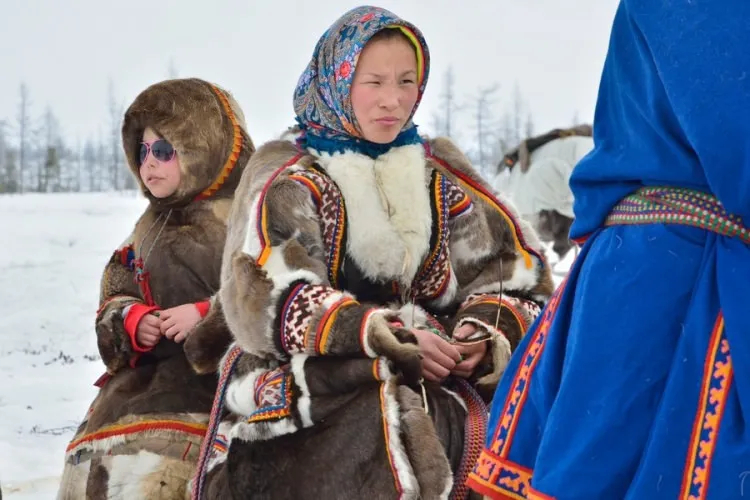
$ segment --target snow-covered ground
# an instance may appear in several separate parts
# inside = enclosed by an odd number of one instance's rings
[[[0,484],[4,500],[50,499],[55,497],[65,449],[96,391],[93,383],[103,372],[96,345],[93,323],[97,307],[100,274],[111,253],[122,243],[147,202],[134,193],[0,195],[0,312]],[[558,283],[574,257],[573,252],[554,266]]]
[[[132,193],[115,193],[0,196],[0,354],[0,483],[4,499],[54,499],[63,460],[64,450],[95,394],[93,383],[104,370],[98,355],[93,327],[94,315],[98,305],[98,286],[102,269],[114,250],[125,238],[145,206],[145,200]]]

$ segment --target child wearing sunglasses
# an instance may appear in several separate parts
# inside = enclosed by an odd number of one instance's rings
[[[101,282],[100,305],[95,321],[98,347],[107,372],[96,382],[100,390],[66,451],[65,466],[58,499],[103,498],[184,498],[187,483],[193,473],[216,387],[215,364],[201,363],[203,352],[194,348],[201,335],[211,339],[200,343],[203,349],[213,341],[222,353],[231,338],[221,327],[219,308],[212,299],[219,287],[222,251],[226,235],[226,218],[242,172],[255,148],[246,130],[242,111],[228,92],[198,78],[163,81],[144,90],[126,111],[122,131],[123,145],[129,166],[149,204],[124,245],[114,253],[105,268]]]

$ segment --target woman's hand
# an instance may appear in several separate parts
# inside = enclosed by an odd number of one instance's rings
[[[161,326],[160,330],[163,335],[177,343],[182,342],[193,328],[201,319],[200,312],[195,304],[185,304],[164,310],[160,312]]]
[[[425,379],[436,382],[440,382],[446,378],[461,360],[461,355],[457,347],[430,331],[417,329],[409,330],[416,336],[422,356],[422,372]]]
[[[463,360],[454,367],[451,371],[452,374],[465,378],[470,377],[487,352],[487,342],[463,345],[461,344],[454,344],[459,353],[462,355]],[[459,340],[467,338],[477,332],[477,327],[467,322],[454,332],[454,338]]]

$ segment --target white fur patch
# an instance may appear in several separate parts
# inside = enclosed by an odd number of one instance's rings
[[[372,326],[372,321],[385,321],[384,315],[394,312],[386,309],[376,309],[378,310],[369,311],[366,316],[362,327],[364,330],[362,341],[362,346],[366,355],[371,358],[377,358],[378,356],[376,352],[372,348],[370,344],[370,338]]]
[[[206,466],[206,473],[210,472],[215,467],[223,463],[227,460],[228,452],[228,436],[230,435],[233,423],[224,421],[219,424],[217,431],[217,437],[222,436],[227,442],[227,450],[224,452],[220,452],[216,450],[212,450],[211,454]],[[192,488],[192,481],[191,486]]]
[[[313,285],[320,284],[322,281],[318,275],[311,271],[301,269],[297,269],[285,274],[277,275],[271,275],[270,278],[272,279],[274,287],[272,293],[272,298],[277,299],[281,293],[287,289],[290,285],[296,281],[302,281]]]
[[[528,290],[534,287],[538,281],[539,268],[538,259],[531,254],[532,265],[530,269],[527,267],[523,256],[519,256],[515,261],[513,265],[513,273],[510,279],[504,282],[503,285],[504,289],[511,290]]]
[[[304,365],[309,355],[303,354],[292,355],[290,365],[291,371],[294,377],[294,381],[300,391],[300,395],[297,399],[297,407],[303,427],[311,427],[313,423],[310,410],[311,404],[310,392],[307,384],[304,369]]]
[[[255,422],[251,423],[243,422],[238,423],[233,426],[229,438],[230,442],[235,439],[237,439],[248,442],[269,440],[282,435],[291,434],[299,430],[291,418],[285,418],[280,420],[271,422]]]
[[[452,240],[450,244],[450,250],[451,260],[455,262],[471,262],[485,258],[493,254],[494,250],[492,246],[489,242],[485,242],[481,247],[477,246],[477,241],[469,241],[470,236],[456,235]]]
[[[443,386],[441,386],[441,389],[448,394],[457,401],[464,410],[468,413],[468,409],[463,399],[459,394],[455,392],[450,390]]]
[[[482,286],[475,287],[471,289],[471,294],[499,295],[503,289],[503,285],[500,281],[496,281]]]
[[[241,376],[232,378],[227,387],[226,394],[226,407],[235,414],[247,417],[253,413],[257,408],[255,401],[255,385],[259,376],[268,370],[264,368],[260,368],[252,371]]]
[[[397,388],[392,381],[387,381],[381,387],[381,392],[383,399],[384,413],[383,417],[386,424],[386,431],[388,434],[388,445],[390,457],[397,478],[402,488],[402,495],[398,498],[405,499],[415,499],[419,498],[420,491],[418,482],[405,449],[401,438],[400,419],[400,408],[393,391]]]
[[[390,369],[389,360],[384,357],[379,357],[376,362],[377,364],[377,376],[380,381],[384,381],[393,379],[397,375]]]
[[[446,478],[446,482],[444,488],[440,495],[439,499],[445,499],[445,500],[449,499],[453,489],[454,480],[453,479],[453,474],[451,474]]]
[[[256,259],[260,256],[261,250],[261,242],[258,233],[258,226],[259,208],[261,196],[259,192],[255,197],[252,202],[248,211],[246,226],[245,238],[242,251],[254,259]]]
[[[419,306],[412,303],[405,303],[398,311],[398,316],[404,324],[407,329],[423,327],[427,325],[427,313]]]
[[[369,279],[397,279],[410,284],[429,249],[432,221],[429,187],[429,172],[425,167],[424,149],[417,144],[395,148],[374,160],[364,155],[351,152],[320,156],[320,164],[337,184],[347,204],[348,232],[348,251]]]
[[[143,479],[150,474],[156,471],[164,458],[152,452],[142,450],[137,453],[132,455],[117,455],[112,457],[108,472],[108,487],[110,498],[120,498],[124,499],[133,498],[144,498],[144,489]]]
[[[271,278],[283,276],[292,272],[293,270],[287,266],[284,256],[284,247],[282,245],[272,247],[266,261],[262,267],[268,274]]]

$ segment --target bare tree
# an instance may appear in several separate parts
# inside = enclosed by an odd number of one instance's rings
[[[476,140],[476,144],[477,148],[475,161],[478,169],[481,175],[486,176],[494,166],[490,165],[491,159],[490,152],[492,148],[492,143],[496,141],[496,137],[495,126],[493,126],[494,116],[492,109],[494,102],[494,95],[500,88],[497,83],[489,87],[479,89],[474,99],[474,113]]]
[[[16,191],[17,187],[17,181],[15,173],[15,160],[12,156],[13,151],[8,143],[6,138],[7,130],[7,122],[0,119],[0,193],[8,193]]]
[[[18,192],[23,194],[24,188],[24,178],[28,157],[28,139],[30,123],[30,103],[28,87],[25,82],[20,84],[20,89],[19,93],[20,99],[17,118],[19,138],[18,159],[18,181]]]
[[[97,172],[97,150],[94,141],[89,138],[85,142],[83,149],[82,167],[86,181],[88,191],[91,192],[97,191],[99,187],[96,181],[98,173]]]
[[[83,160],[83,148],[79,137],[76,141],[75,150],[71,152],[70,180],[69,185],[69,189],[75,192],[81,192],[82,188]]]
[[[524,129],[524,138],[526,138],[533,137],[535,130],[534,124],[531,112],[528,112]]]
[[[41,133],[43,137],[42,155],[43,159],[39,164],[39,169],[37,175],[37,190],[40,192],[46,192],[50,190],[56,191],[60,189],[61,179],[61,155],[63,150],[59,127],[59,123],[51,108],[48,106],[45,111]]]
[[[439,103],[440,109],[434,113],[432,119],[433,127],[437,135],[445,136],[457,140],[455,122],[457,114],[462,110],[463,106],[457,102],[455,92],[455,79],[452,66],[449,66],[444,75],[443,86],[443,90],[439,97]]]
[[[170,79],[174,79],[178,78],[178,71],[173,57],[169,59],[168,68],[168,78]]]
[[[113,189],[117,190],[121,189],[120,178],[120,170],[122,153],[121,148],[121,130],[122,118],[124,111],[124,106],[116,99],[114,84],[110,77],[108,84],[109,135],[109,161],[111,184]]]
[[[97,191],[101,191],[105,189],[104,184],[105,180],[111,176],[106,175],[105,165],[107,165],[108,160],[107,149],[107,145],[104,140],[103,135],[100,130],[97,144],[96,155],[97,172],[96,179]],[[111,183],[109,187],[111,190]]]

